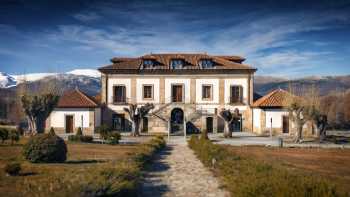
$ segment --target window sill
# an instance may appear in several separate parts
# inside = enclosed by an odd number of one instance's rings
[[[241,102],[237,102],[233,103],[230,102],[229,105],[236,105],[245,106],[246,104]]]
[[[151,98],[144,98],[141,100],[148,101],[153,101],[155,99]]]
[[[202,101],[207,101],[205,102],[209,101],[213,101],[213,99],[211,98],[202,98]]]
[[[114,102],[111,104],[116,105],[127,105],[129,103],[125,102]]]

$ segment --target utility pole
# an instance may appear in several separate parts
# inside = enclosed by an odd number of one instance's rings
[[[270,119],[270,136],[272,139],[272,116]]]
[[[83,115],[81,115],[81,128],[83,134]]]

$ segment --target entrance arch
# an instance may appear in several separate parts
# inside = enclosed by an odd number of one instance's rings
[[[182,134],[184,130],[184,113],[182,109],[180,108],[174,108],[171,112],[170,125],[171,129],[171,133],[176,134]]]

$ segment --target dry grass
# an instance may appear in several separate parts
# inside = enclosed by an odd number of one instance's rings
[[[135,151],[139,145],[115,145],[115,146],[100,144],[72,144],[68,143],[68,158],[66,163],[60,164],[34,164],[24,161],[21,153],[23,143],[27,140],[23,139],[19,144],[12,146],[8,145],[0,145],[0,193],[5,193],[9,196],[19,196],[18,191],[23,190],[23,183],[28,182],[45,180],[52,177],[53,178],[81,174],[94,169],[102,165],[106,165],[108,163],[117,163],[122,160],[128,159]],[[20,176],[11,177],[7,177],[3,169],[6,163],[14,160],[22,162],[22,170]]]
[[[330,149],[308,148],[280,148],[254,147],[235,147],[227,146],[230,150],[236,154],[241,156],[254,158],[259,160],[273,164],[278,164],[291,170],[296,170],[301,171],[305,173],[320,175],[337,184],[339,188],[343,191],[350,193],[350,189],[349,185],[350,179],[350,150],[344,149]]]

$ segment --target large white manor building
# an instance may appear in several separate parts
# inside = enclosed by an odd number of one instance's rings
[[[101,93],[99,101],[86,95],[78,90],[66,94],[61,97],[59,104],[47,121],[47,127],[54,127],[59,131],[67,133],[75,131],[77,127],[82,127],[85,133],[94,134],[94,128],[101,124],[106,124],[118,131],[125,132],[132,130],[128,115],[124,110],[131,103],[142,105],[149,103],[153,103],[155,107],[143,121],[143,132],[152,133],[163,133],[170,132],[174,134],[178,134],[198,132],[205,129],[210,133],[223,132],[224,128],[224,122],[217,114],[223,109],[238,110],[241,117],[239,122],[229,126],[234,131],[247,131],[262,134],[267,133],[272,130],[276,134],[289,133],[291,126],[287,111],[283,107],[283,98],[286,92],[282,90],[276,90],[256,101],[253,98],[254,87],[253,80],[256,69],[243,63],[244,58],[237,56],[217,56],[205,54],[150,54],[133,58],[115,58],[111,59],[112,64],[97,69],[102,73],[101,80]]]
[[[136,103],[141,105],[147,103],[153,103],[156,107],[144,121],[144,132],[167,132],[170,126],[170,131],[174,133],[180,133],[184,131],[184,121],[186,122],[187,132],[194,132],[204,128],[209,132],[219,132],[223,130],[223,122],[218,118],[217,114],[221,108],[238,109],[242,115],[241,124],[237,125],[232,125],[232,129],[239,131],[242,130],[252,130],[252,112],[251,107],[253,100],[253,76],[256,69],[242,63],[244,58],[236,56],[213,56],[205,54],[151,54],[133,58],[112,58],[112,64],[98,69],[102,74],[101,102],[103,105],[102,122],[108,124],[118,130],[126,130],[130,129],[128,118],[123,109],[123,108],[128,107],[127,103]]]

